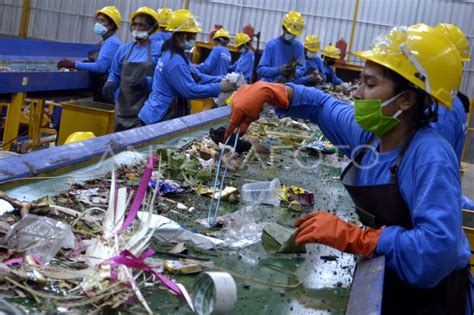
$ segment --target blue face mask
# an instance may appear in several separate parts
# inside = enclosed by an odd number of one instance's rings
[[[94,26],[93,30],[96,34],[101,36],[107,33],[108,31],[108,29],[103,25],[99,23],[96,23]]]
[[[186,50],[189,50],[193,48],[195,44],[195,40],[191,39],[192,40],[185,40],[183,44],[183,48]]]
[[[288,42],[290,42],[294,40],[295,40],[296,36],[292,34],[288,33],[286,33],[283,35],[283,39]]]

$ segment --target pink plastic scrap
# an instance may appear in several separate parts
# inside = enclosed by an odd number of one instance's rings
[[[152,269],[149,265],[144,262],[144,260],[154,254],[154,251],[151,249],[147,249],[144,253],[137,257],[127,250],[122,251],[119,256],[116,256],[108,260],[110,260],[113,264],[119,265],[120,264],[132,268],[146,271],[151,273],[160,280],[161,283],[179,297],[183,297],[183,294],[180,288],[172,281],[168,279],[164,276],[158,273]]]
[[[154,166],[158,158],[155,156],[151,155],[148,160],[147,166],[146,166],[142,177],[136,194],[129,212],[127,218],[118,232],[121,233],[132,223],[141,207],[145,194],[147,187],[151,177]]]
[[[9,266],[17,264],[22,264],[24,263],[24,259],[21,257],[17,258],[15,258],[7,260],[6,260],[2,263],[6,266]]]

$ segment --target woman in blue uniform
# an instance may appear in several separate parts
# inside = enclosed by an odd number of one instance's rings
[[[235,47],[239,49],[241,53],[238,60],[233,64],[229,68],[229,72],[235,72],[240,73],[245,77],[246,82],[250,83],[251,81],[253,68],[254,66],[254,61],[255,57],[253,52],[249,45],[251,40],[251,38],[245,33],[238,33],[235,38]]]
[[[340,49],[332,45],[328,45],[330,46],[325,47],[322,53],[323,57],[323,72],[322,72],[325,83],[330,83],[334,85],[340,85],[343,81],[339,78],[338,78],[335,72],[334,67],[335,62],[340,58]]]
[[[295,82],[299,84],[310,86],[321,81],[325,79],[323,76],[323,66],[322,61],[317,54],[320,49],[320,42],[319,38],[315,35],[308,35],[305,39],[304,43],[304,47],[306,59],[305,65],[297,68],[296,78]]]
[[[290,11],[282,18],[282,35],[269,41],[266,45],[257,68],[257,74],[260,80],[268,82],[288,82],[293,80],[295,76],[296,65],[303,66],[305,62],[304,49],[302,43],[296,38],[302,34],[304,27],[304,17],[298,12],[294,11]]]
[[[223,76],[228,73],[229,66],[231,62],[231,57],[230,53],[226,47],[230,40],[230,35],[229,31],[224,28],[221,28],[214,33],[213,40],[215,46],[210,53],[204,62],[200,64],[195,67],[198,71],[204,74],[215,76]]]
[[[438,115],[438,121],[432,124],[433,128],[437,130],[453,147],[460,163],[461,162],[464,145],[467,134],[468,122],[468,115],[470,103],[469,98],[465,95],[459,92],[453,104],[452,110],[448,110],[445,108],[439,108]],[[461,57],[461,62],[466,62],[470,61],[469,43],[463,31],[456,25],[445,23],[439,23],[435,28],[445,35],[456,47]]]
[[[107,99],[102,97],[102,88],[107,79],[112,63],[114,57],[121,44],[121,42],[116,33],[120,26],[121,20],[121,15],[118,9],[114,6],[108,6],[96,11],[96,21],[93,30],[96,34],[102,37],[99,49],[93,51],[89,53],[89,58],[88,62],[81,62],[65,59],[59,61],[57,65],[58,69],[63,68],[76,69],[80,71],[90,71],[92,76],[92,81],[94,96],[94,101],[102,102],[113,103],[113,99]]]
[[[103,89],[103,94],[107,97],[115,97],[116,108],[115,113],[115,132],[138,127],[142,125],[137,116],[145,101],[146,101],[151,90],[153,74],[157,63],[158,55],[161,49],[162,41],[150,41],[149,36],[155,32],[158,27],[158,18],[157,14],[153,9],[146,7],[141,7],[136,12],[132,13],[130,18],[131,24],[130,29],[135,40],[120,47],[114,58],[110,74],[106,83]]]
[[[150,36],[150,39],[153,40],[160,41],[164,41],[168,40],[172,36],[171,32],[165,30],[168,24],[169,15],[170,16],[172,12],[169,8],[164,7],[159,10],[158,11],[159,26],[159,30],[155,33]]]
[[[195,99],[213,97],[218,96],[220,92],[228,92],[236,90],[236,85],[225,81],[221,81],[220,77],[209,76],[196,72],[190,61],[184,54],[185,50],[190,50],[194,45],[196,36],[201,30],[190,11],[182,9],[173,12],[169,19],[168,30],[173,32],[173,37],[165,42],[159,57],[153,80],[153,89],[140,112],[138,116],[141,121],[145,124],[151,124],[166,120],[183,116],[189,113],[189,109],[186,99]]]
[[[300,245],[308,243],[321,243],[346,252],[369,257],[377,255],[385,256],[386,265],[382,305],[382,314],[472,314],[471,307],[469,259],[471,255],[468,242],[462,230],[460,173],[456,156],[450,145],[428,124],[437,114],[431,110],[433,99],[441,105],[450,108],[460,86],[462,73],[460,58],[454,45],[438,31],[424,24],[407,27],[396,27],[374,45],[372,50],[355,53],[366,61],[361,76],[361,85],[355,94],[356,98],[354,108],[317,89],[291,84],[285,85],[260,82],[242,87],[234,96],[231,118],[226,133],[228,137],[238,126],[244,133],[251,122],[257,119],[265,102],[275,106],[280,114],[309,119],[318,124],[327,138],[353,160],[340,176],[353,201],[360,219],[367,229],[356,227],[325,211],[316,211],[297,220],[296,244]]]

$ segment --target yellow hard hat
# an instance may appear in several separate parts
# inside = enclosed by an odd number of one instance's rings
[[[90,139],[95,138],[95,137],[94,133],[90,132],[86,132],[78,131],[80,132],[75,132],[69,135],[65,141],[64,144],[68,144],[72,143],[86,140]]]
[[[157,11],[158,15],[159,26],[162,27],[166,27],[168,24],[168,19],[172,12],[172,10],[166,7],[165,7]]]
[[[154,10],[148,7],[140,7],[137,11],[133,12],[130,17],[130,22],[133,22],[133,19],[138,15],[148,15],[152,17],[155,21],[157,26],[159,25],[159,20],[158,13]]]
[[[184,9],[180,9],[171,13],[170,18],[169,16],[168,24],[166,28],[167,31],[178,32],[183,32],[198,33],[202,31],[198,23],[195,18],[189,10]]]
[[[326,46],[322,52],[322,55],[328,57],[336,59],[340,59],[340,49],[332,45],[328,45],[327,48]]]
[[[213,37],[213,40],[219,38],[219,37],[228,38],[226,39],[230,40],[230,34],[228,30],[224,28],[219,28],[215,33]]]
[[[451,40],[456,47],[460,55],[463,62],[470,61],[471,57],[469,49],[469,43],[463,31],[457,26],[453,24],[445,23],[440,23],[434,28],[442,33]]]
[[[101,9],[96,11],[96,16],[100,13],[105,15],[111,19],[112,19],[117,28],[121,27],[120,26],[121,20],[121,15],[118,9],[114,6],[106,6]]]
[[[235,47],[238,47],[251,41],[251,38],[245,33],[238,33],[235,38]]]
[[[302,15],[298,12],[294,11],[290,11],[283,17],[282,22],[283,26],[285,27],[287,31],[294,35],[298,36],[302,34],[304,27],[304,19]]]
[[[307,35],[304,41],[304,47],[309,51],[315,53],[319,51],[320,49],[320,41],[317,35]]]
[[[356,52],[355,55],[363,59],[374,62],[388,68],[397,73],[436,99],[450,109],[460,87],[462,75],[462,63],[458,52],[454,44],[438,30],[424,24],[418,24],[407,27],[395,27],[387,34],[376,39],[371,50]]]

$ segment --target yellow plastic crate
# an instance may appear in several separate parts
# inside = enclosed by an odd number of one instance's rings
[[[113,133],[114,129],[114,114],[115,110],[114,105],[96,102],[89,100],[72,100],[74,101],[61,102],[62,108],[61,120],[58,137],[58,144],[62,145],[70,134],[79,131],[88,131],[92,132],[97,136]]]
[[[199,112],[208,110],[212,109],[213,105],[213,101],[212,98],[208,98],[204,99],[194,99],[190,101],[191,105],[191,114],[194,114]]]

